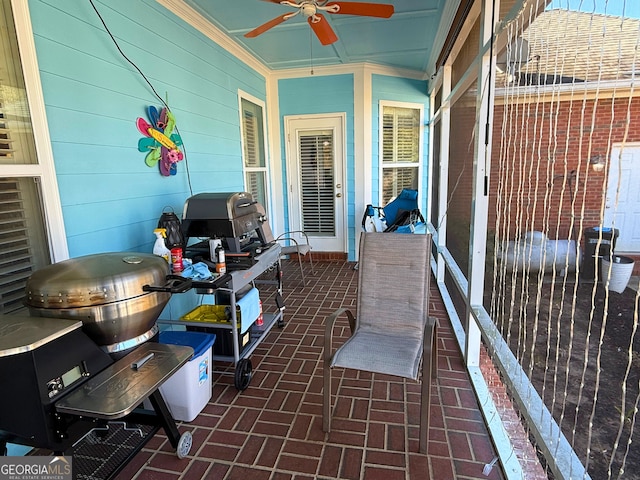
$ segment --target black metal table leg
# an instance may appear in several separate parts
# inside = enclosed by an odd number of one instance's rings
[[[284,301],[282,296],[283,292],[283,274],[280,259],[276,264],[276,269],[277,289],[275,299],[276,305],[280,312],[280,316],[277,322],[277,325],[280,329],[284,327],[284,312],[285,308]]]
[[[159,422],[165,431],[168,438],[173,448],[177,448],[180,437],[180,435],[175,422],[159,390],[155,390],[151,395],[149,399],[158,417]]]
[[[176,451],[178,458],[184,458],[188,455],[193,443],[193,438],[190,432],[185,432],[181,435],[168,407],[159,390],[157,390],[150,395],[149,399],[157,416],[160,424],[164,430],[171,445]]]
[[[191,432],[186,432],[181,435],[178,430],[175,422],[159,390],[155,390],[151,395],[149,399],[158,418],[159,423],[163,428],[171,444],[176,450],[178,458],[185,458],[189,452],[193,441]]]

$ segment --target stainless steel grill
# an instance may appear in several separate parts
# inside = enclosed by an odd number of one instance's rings
[[[172,295],[167,292],[147,292],[142,289],[144,285],[164,285],[170,268],[163,258],[151,254],[131,253],[105,253],[79,257],[54,264],[37,271],[28,280],[26,288],[26,303],[32,316],[74,319],[83,321],[83,330],[99,345],[112,354],[137,346],[157,334],[156,320]]]
[[[5,394],[0,397],[0,451],[8,441],[48,449],[61,453],[72,447],[74,441],[85,436],[98,422],[124,418],[128,422],[136,415],[135,408],[148,398],[157,415],[142,414],[143,421],[162,426],[181,456],[190,446],[190,437],[181,436],[157,388],[193,356],[193,348],[161,344],[151,341],[158,331],[157,318],[172,294],[184,291],[191,286],[191,280],[169,276],[169,264],[162,258],[154,255],[134,253],[106,253],[80,257],[53,264],[34,273],[27,282],[26,302],[33,316],[0,316],[0,388]],[[163,287],[148,289],[150,285]]]

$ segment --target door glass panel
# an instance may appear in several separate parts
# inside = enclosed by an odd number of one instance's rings
[[[303,229],[307,234],[315,236],[336,236],[335,225],[334,187],[335,180],[334,165],[334,149],[333,132],[328,130],[320,131],[306,131],[299,135],[301,184],[302,204],[302,221]]]

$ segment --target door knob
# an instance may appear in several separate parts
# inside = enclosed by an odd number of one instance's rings
[[[342,194],[341,193],[337,193],[336,196],[337,198],[341,198],[342,196]]]

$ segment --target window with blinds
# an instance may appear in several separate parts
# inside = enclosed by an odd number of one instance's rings
[[[381,167],[382,171],[381,175],[382,183],[381,188],[382,204],[385,205],[401,192],[403,188],[418,189],[418,185],[420,161],[420,147],[422,139],[421,119],[422,113],[420,108],[403,107],[382,104],[381,121]]]
[[[2,109],[2,105],[0,103],[0,158],[6,159],[12,157],[13,151],[10,146],[11,140],[9,136],[9,131],[7,125],[5,114]]]
[[[12,11],[10,1],[2,0],[0,4],[0,164],[31,164],[38,163],[34,153],[29,109],[25,89],[24,81]]]
[[[13,17],[10,1],[0,0],[0,164],[10,164],[14,166],[15,177],[0,177],[0,314],[14,313],[23,309],[26,282],[33,271],[50,263],[50,250],[45,228],[40,177],[33,176],[33,165],[38,165],[32,126]],[[19,176],[23,173],[21,166],[25,166],[24,176]]]
[[[264,115],[262,106],[250,101],[245,98],[241,98],[241,122],[243,146],[243,160],[245,183],[245,189],[260,203],[268,210],[267,185],[267,174],[265,148],[264,125]]]
[[[48,263],[49,253],[47,249],[42,247],[47,245],[40,208],[40,198],[38,185],[33,178],[0,178],[0,314],[14,313],[24,308],[23,304],[26,282],[32,272]]]
[[[299,135],[299,146],[301,193],[302,228],[307,234],[315,236],[336,236],[335,225],[334,187],[335,180],[334,167],[334,140],[332,131],[306,131]]]

